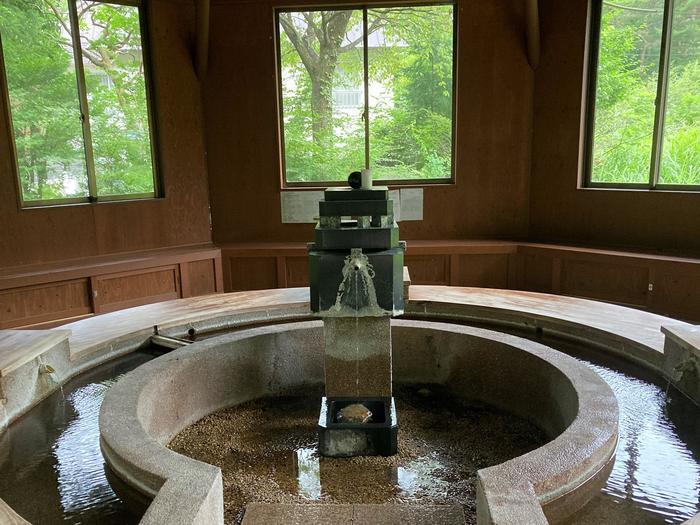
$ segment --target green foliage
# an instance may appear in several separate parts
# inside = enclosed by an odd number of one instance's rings
[[[669,78],[670,87],[665,119],[663,153],[661,165],[660,182],[666,184],[681,184],[685,185],[700,184],[700,60],[697,59],[680,67],[674,67]]]
[[[60,0],[3,0],[0,4],[0,25],[23,198],[28,201],[88,196],[88,187],[85,152],[67,2]],[[153,174],[140,37],[138,8],[95,3],[81,0],[76,3],[80,21],[83,54],[98,195],[119,195],[153,192]]]
[[[89,7],[81,18],[81,28],[100,27],[99,35],[90,40],[85,51],[87,58],[86,81],[89,99],[90,116],[98,195],[121,195],[153,192],[153,171],[151,158],[146,90],[143,72],[138,9],[134,7],[117,6],[88,3]]]
[[[452,159],[452,120],[453,22],[451,5],[428,7],[385,8],[368,10],[368,26],[371,32],[368,62],[370,78],[369,136],[371,163],[376,178],[389,180],[431,178],[450,178]],[[288,25],[281,28],[281,58],[286,179],[291,182],[345,181],[348,173],[364,166],[364,124],[361,107],[354,109],[334,108],[327,135],[331,137],[330,141],[317,141],[313,123],[318,120],[312,96],[314,88],[314,68],[309,68],[302,57],[305,51],[293,43],[292,29]],[[363,99],[362,80],[364,66],[361,46],[361,11],[356,11],[350,19],[335,67],[332,86],[336,89],[359,88]],[[303,33],[309,20],[320,23],[323,18],[318,12],[291,15],[298,23],[296,31]],[[307,32],[311,43],[317,37],[315,32]],[[327,12],[325,19],[331,19],[333,12]],[[312,49],[321,49],[317,44],[311,44]]]
[[[650,170],[657,91],[663,3],[650,0],[629,0],[623,5],[636,9],[623,9],[604,3],[601,27],[599,64],[596,95],[596,106],[592,180],[598,182],[631,183],[648,183]],[[696,53],[700,46],[700,0],[680,0],[675,3],[662,154],[660,184],[700,185],[700,64]]]
[[[38,0],[8,0],[0,3],[0,33],[2,40],[22,190],[24,200],[37,200],[86,195],[87,181],[85,176],[81,125],[72,57],[65,47],[67,41],[61,34],[61,20],[47,11]],[[77,178],[77,187],[70,195],[63,192],[63,181],[69,178]],[[65,12],[59,12],[58,16],[65,17]]]

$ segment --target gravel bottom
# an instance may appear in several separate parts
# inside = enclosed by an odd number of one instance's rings
[[[324,458],[318,456],[316,435],[322,388],[318,386],[289,391],[275,397],[262,398],[208,415],[176,436],[168,447],[175,451],[221,468],[223,473],[225,516],[226,523],[240,523],[246,505],[251,502],[270,503],[393,503],[462,504],[468,524],[476,523],[476,470],[506,461],[540,446],[547,441],[544,433],[530,423],[517,417],[485,406],[466,405],[439,385],[402,385],[394,391],[399,423],[399,454],[389,457]]]

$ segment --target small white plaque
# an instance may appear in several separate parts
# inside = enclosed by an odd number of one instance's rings
[[[319,210],[319,201],[323,199],[324,191],[282,191],[281,196],[281,218],[283,224],[300,223],[307,223],[316,224]],[[389,191],[389,197],[394,203],[394,215],[396,221],[418,221],[423,220],[423,188],[403,188]]]
[[[389,190],[389,199],[393,201],[393,208],[395,221],[399,222],[401,219],[401,207],[400,190]]]
[[[319,212],[319,202],[323,197],[323,191],[283,191],[281,194],[281,215],[282,223],[286,224],[293,223],[316,223],[316,218]]]
[[[423,188],[402,188],[400,191],[401,211],[401,215],[400,217],[402,221],[419,221],[423,220]]]

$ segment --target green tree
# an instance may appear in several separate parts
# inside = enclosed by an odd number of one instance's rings
[[[597,79],[593,168],[592,177],[594,181],[609,182],[647,182],[650,170],[663,20],[663,2],[648,0],[628,0],[623,3],[604,2],[600,38],[599,65]],[[680,0],[675,3],[671,40],[668,93],[666,104],[660,182],[670,184],[700,184],[700,97],[700,83],[697,52],[700,47],[700,0]]]
[[[41,6],[36,0],[4,0],[0,5],[0,32],[7,78],[22,191],[25,200],[45,200],[61,197],[86,195],[87,187],[75,72],[72,66],[72,55],[65,49],[71,44],[62,33],[60,20]],[[77,178],[77,187],[72,194],[65,194],[62,189],[66,178]],[[59,16],[65,16],[65,12],[59,12]]]
[[[69,21],[67,0],[4,0],[0,5],[0,33],[2,37],[22,190],[25,201],[87,196],[86,154],[83,141],[72,39],[73,29]],[[80,0],[76,4],[80,28],[80,37],[85,75],[98,195],[149,193],[153,191],[153,172],[138,8]]]
[[[452,112],[452,6],[411,6],[398,8],[368,9],[368,23],[370,88],[391,93],[391,102],[387,105],[384,97],[370,102],[369,115],[371,159],[378,175],[392,178],[447,177],[451,166]],[[348,172],[364,165],[364,124],[359,116],[333,106],[333,90],[362,86],[364,66],[362,47],[362,12],[345,10],[280,13],[282,87],[286,174],[290,181],[342,180]],[[328,31],[327,24],[342,22]],[[326,72],[318,79],[318,70]],[[337,35],[334,41],[326,35]]]

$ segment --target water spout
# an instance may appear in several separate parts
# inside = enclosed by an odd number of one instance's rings
[[[700,368],[697,358],[691,354],[688,358],[678,364],[674,369],[674,373],[677,381],[681,382],[686,374],[697,374]]]
[[[59,383],[54,376],[56,372],[55,368],[49,364],[44,362],[41,356],[37,357],[38,363],[38,377],[44,381],[44,388],[51,390]]]
[[[39,373],[42,374],[48,374],[50,375],[55,373],[55,369],[50,365],[48,364],[40,363],[39,368]]]
[[[334,306],[328,311],[332,315],[367,316],[383,316],[391,313],[383,310],[378,304],[374,282],[375,273],[367,255],[363,253],[361,248],[353,248],[345,260],[342,270],[342,280],[339,286]]]

